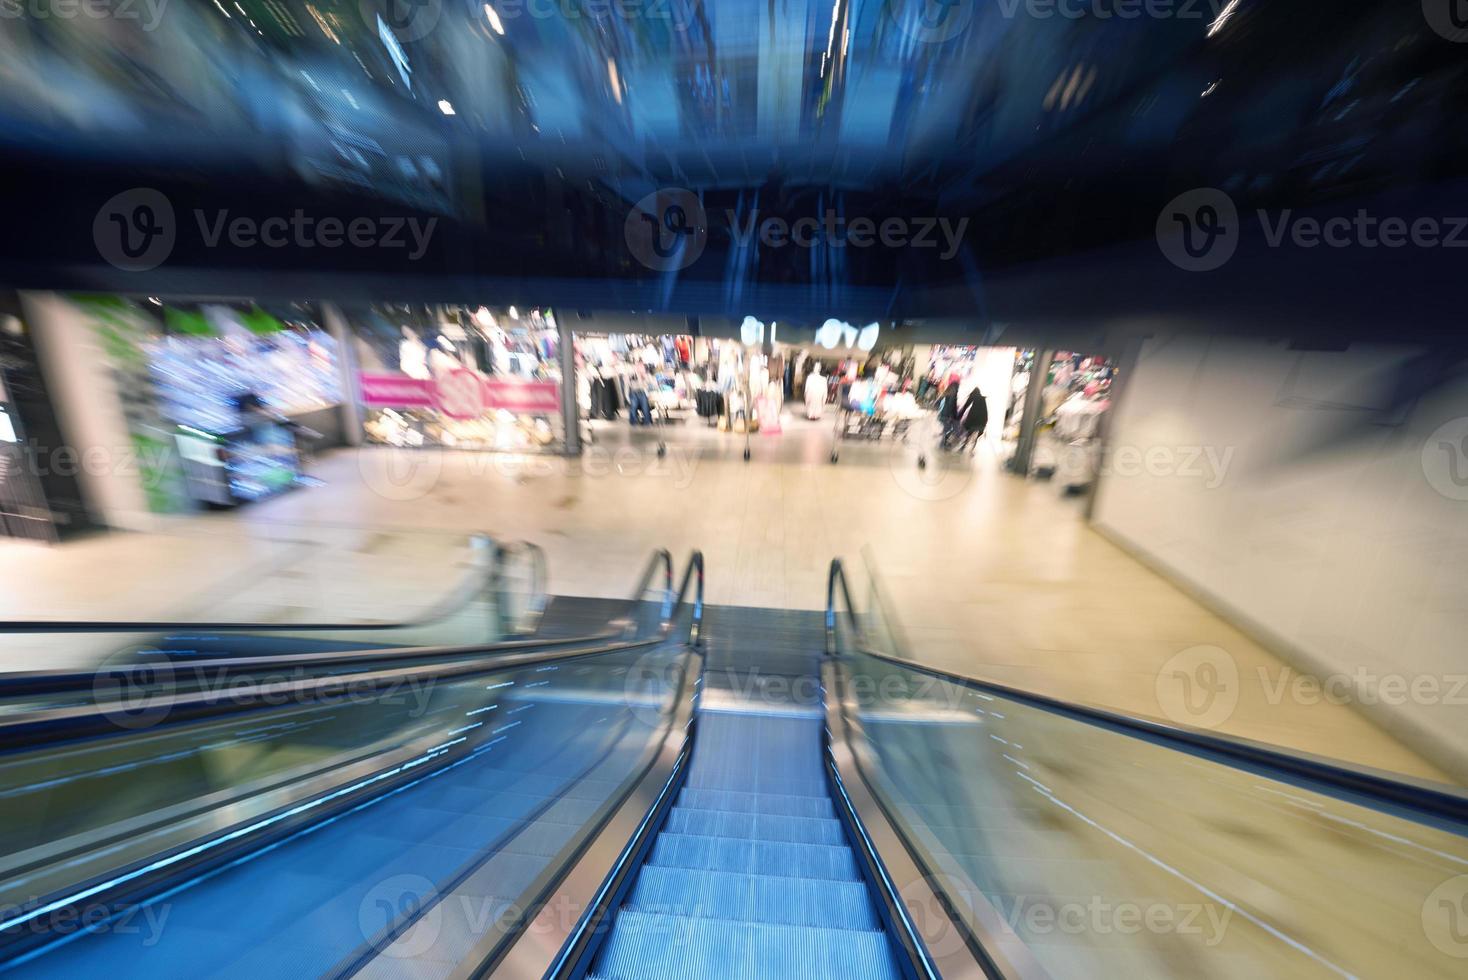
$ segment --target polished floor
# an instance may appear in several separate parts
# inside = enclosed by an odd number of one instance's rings
[[[553,593],[615,597],[625,595],[654,547],[705,551],[710,603],[797,609],[823,609],[829,561],[843,555],[858,583],[865,549],[901,618],[896,630],[910,655],[942,667],[1064,697],[1179,721],[1165,684],[1178,660],[1222,649],[1240,671],[1237,701],[1204,721],[1222,731],[1425,778],[1449,778],[1350,707],[1277,696],[1291,666],[1089,528],[1081,499],[1062,496],[1056,486],[1007,475],[989,444],[970,457],[917,458],[929,435],[915,433],[908,443],[842,443],[833,466],[833,425],[786,416],[782,434],[733,435],[687,421],[662,432],[599,422],[593,443],[581,459],[374,448],[336,451],[313,464],[320,485],[236,512],[167,521],[162,535],[113,534],[53,548],[0,542],[6,589],[0,593],[0,617],[261,617],[301,621],[318,615],[392,620],[426,608],[466,571],[468,532],[535,541],[547,549]],[[64,654],[11,644],[0,650],[7,668],[22,669]]]

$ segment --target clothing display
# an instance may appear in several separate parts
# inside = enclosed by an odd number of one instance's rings
[[[561,383],[558,330],[552,312],[535,309],[522,313],[511,307],[501,313],[482,308],[380,304],[351,317],[360,372],[378,383],[380,390],[393,391],[394,378],[428,383],[415,389],[424,393],[400,404],[368,404],[363,427],[371,441],[402,446],[443,446],[467,449],[529,451],[553,448],[564,439],[559,397],[549,394],[549,386]],[[524,391],[536,393],[520,401],[514,390],[523,383]],[[415,391],[412,385],[398,385],[400,391]]]

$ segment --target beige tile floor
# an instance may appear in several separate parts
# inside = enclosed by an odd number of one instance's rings
[[[690,423],[669,430],[667,456],[655,455],[655,433],[611,423],[597,425],[598,442],[580,459],[371,448],[336,452],[316,462],[314,473],[326,482],[238,512],[176,522],[169,536],[113,535],[48,549],[0,542],[0,615],[11,617],[131,617],[181,615],[260,565],[262,579],[292,541],[393,531],[400,543],[356,575],[319,573],[309,602],[355,608],[363,604],[366,580],[395,583],[365,593],[371,608],[423,606],[454,579],[463,535],[475,531],[540,543],[548,552],[553,593],[625,596],[654,547],[705,551],[710,603],[822,609],[829,559],[841,554],[857,569],[862,548],[868,546],[903,625],[911,655],[935,665],[1064,697],[1161,717],[1159,674],[1173,657],[1201,646],[1223,648],[1243,676],[1232,712],[1211,722],[1222,731],[1425,778],[1448,778],[1350,707],[1271,702],[1254,674],[1283,670],[1283,662],[1089,528],[1078,501],[1004,473],[992,454],[916,467],[916,446],[845,444],[834,467],[830,425],[787,418],[782,436],[751,435],[751,462],[741,459],[745,439]]]

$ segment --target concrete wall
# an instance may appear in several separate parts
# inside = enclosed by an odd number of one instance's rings
[[[1284,342],[1173,337],[1147,340],[1115,414],[1094,513],[1097,528],[1181,583],[1301,668],[1333,682],[1328,691],[1353,703],[1427,757],[1456,773],[1468,772],[1468,376],[1421,349],[1354,346],[1341,352],[1292,352]],[[1317,696],[1293,680],[1277,697]],[[1240,683],[1278,685],[1280,678],[1241,676]]]

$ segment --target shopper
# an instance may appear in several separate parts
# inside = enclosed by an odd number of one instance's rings
[[[961,415],[958,400],[958,377],[951,377],[944,381],[940,389],[937,409],[939,421],[942,427],[942,435],[939,448],[949,450],[953,445],[958,433]]]
[[[963,447],[976,449],[979,440],[987,427],[988,411],[985,397],[979,387],[974,387],[969,393],[960,413],[963,430]]]
[[[635,363],[626,375],[627,398],[630,424],[635,426],[641,424],[652,425],[653,421],[648,391],[648,371],[643,363]]]

